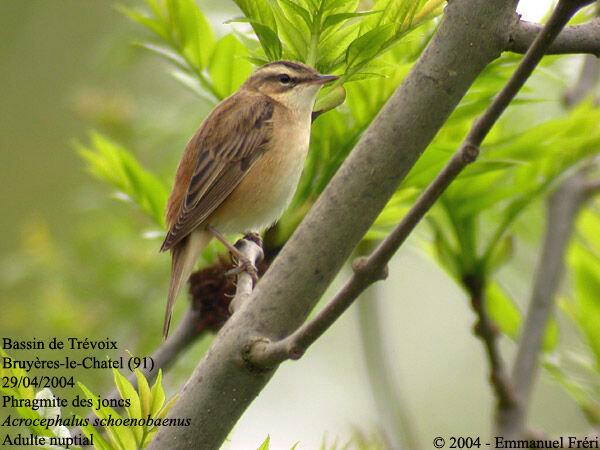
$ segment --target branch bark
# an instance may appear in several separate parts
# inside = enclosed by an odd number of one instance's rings
[[[600,58],[600,18],[595,18],[584,24],[565,27],[551,46],[547,49],[547,54],[570,54],[585,53],[594,55]],[[542,29],[542,25],[525,21],[520,21],[509,41],[506,50],[517,53],[525,53],[531,44]]]
[[[490,1],[484,0],[465,0],[450,2],[438,31],[409,74],[378,115],[265,275],[256,287],[251,297],[228,321],[215,340],[208,353],[184,387],[181,396],[169,413],[169,417],[190,417],[192,426],[177,429],[162,427],[150,445],[149,449],[196,447],[206,449],[218,448],[240,416],[272,376],[275,370],[258,370],[243,360],[242,350],[246,343],[257,338],[266,338],[274,342],[293,332],[304,320],[400,183],[478,75],[507,45],[509,33],[516,23],[516,0]]]

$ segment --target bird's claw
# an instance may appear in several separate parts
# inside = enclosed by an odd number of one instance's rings
[[[254,283],[258,282],[258,271],[255,265],[247,258],[237,258],[237,266],[231,269],[226,272],[226,276],[230,277],[234,277],[238,275],[243,272],[247,273],[253,278]]]

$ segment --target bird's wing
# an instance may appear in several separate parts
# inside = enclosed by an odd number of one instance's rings
[[[196,228],[226,199],[264,152],[266,143],[270,140],[272,132],[272,118],[274,106],[268,98],[258,97],[246,102],[235,101],[233,97],[223,102],[214,110],[188,145],[185,153],[198,154],[195,170],[191,173],[185,194],[179,203],[168,205],[167,215],[169,216],[169,207],[179,209],[175,218],[169,225],[169,230],[161,248],[161,252],[172,248]],[[176,180],[172,196],[177,188]]]

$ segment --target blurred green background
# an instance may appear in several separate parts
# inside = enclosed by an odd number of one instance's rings
[[[111,190],[88,175],[73,143],[87,142],[89,129],[97,128],[133,148],[137,157],[169,184],[183,148],[207,112],[208,105],[172,80],[164,63],[133,44],[140,39],[140,31],[107,0],[1,0],[0,5],[0,149],[3,186],[0,243],[0,294],[2,298],[1,336],[43,339],[72,336],[119,340],[118,357],[126,350],[143,357],[159,344],[169,268],[169,255],[157,254],[160,241],[153,233],[158,230],[139,212],[111,196]],[[418,247],[410,245],[395,259],[390,280],[380,288],[384,343],[393,365],[393,377],[400,389],[416,433],[425,449],[435,436],[489,436],[493,398],[486,378],[487,368],[480,343],[470,333],[474,318],[461,291]],[[357,314],[354,308],[299,362],[286,364],[244,416],[224,448],[254,449],[271,433],[273,448],[289,448],[299,440],[299,449],[316,448],[325,435],[328,442],[347,440],[355,426],[368,433],[385,425],[386,418],[379,417],[371,395],[357,334]],[[585,431],[585,424],[576,407],[556,385],[544,378],[537,392],[532,421],[557,434]],[[175,393],[197,362],[207,342],[196,345],[164,380],[169,392]],[[215,26],[238,14],[232,2],[201,1],[202,8]],[[109,372],[76,371],[75,376],[98,394],[113,385]],[[185,306],[181,300],[176,308],[175,323]],[[132,229],[145,229],[150,237],[142,237]],[[27,352],[18,352],[14,357],[30,358]],[[94,259],[93,271],[85,262]],[[44,351],[40,357],[57,356]]]

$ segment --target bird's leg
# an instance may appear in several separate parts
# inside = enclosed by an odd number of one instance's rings
[[[226,240],[220,233],[211,226],[207,226],[206,229],[218,240],[224,245],[237,260],[237,267],[228,271],[226,275],[231,276],[235,276],[245,270],[253,279],[256,283],[258,280],[258,272],[256,266],[243,254],[233,245]],[[257,233],[248,233],[243,237],[254,242],[262,248],[262,240]]]

